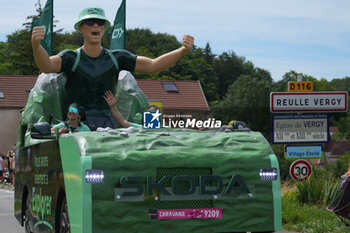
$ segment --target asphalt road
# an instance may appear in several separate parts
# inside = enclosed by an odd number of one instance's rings
[[[14,191],[4,190],[6,189],[0,189],[0,232],[9,233],[24,233],[24,227],[21,227],[17,220],[14,216],[14,205],[13,207],[14,199]]]

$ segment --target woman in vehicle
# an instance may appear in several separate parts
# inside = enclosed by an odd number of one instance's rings
[[[81,118],[80,114],[81,110],[80,106],[75,103],[74,103],[69,106],[67,116],[67,121],[63,123],[63,122],[53,126],[51,130],[51,134],[55,134],[55,130],[57,129],[59,134],[65,133],[69,133],[86,131],[90,131],[90,128],[79,120],[81,120]]]

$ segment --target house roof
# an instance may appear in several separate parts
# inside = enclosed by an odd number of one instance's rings
[[[348,151],[350,151],[350,140],[339,140],[337,141],[330,141],[330,142],[326,144],[325,152],[331,152],[331,158],[338,158],[342,155],[346,153]]]
[[[28,97],[28,90],[31,90],[34,86],[38,76],[27,76],[21,75],[23,76],[13,75],[0,75],[0,90],[3,94],[3,98],[0,98],[0,108],[22,108],[26,105]]]
[[[209,111],[209,107],[200,83],[198,80],[184,81],[171,81],[149,80],[137,80],[139,87],[148,98],[150,100],[155,100],[163,101],[163,109],[192,110]],[[28,90],[33,88],[37,79],[37,76],[26,76],[0,75],[0,90],[3,94],[5,98],[0,98],[0,108],[22,108],[26,105],[28,97]],[[173,83],[178,91],[165,91],[163,83]]]
[[[210,110],[206,99],[200,83],[198,80],[182,81],[171,81],[149,80],[137,80],[138,86],[148,98],[151,101],[157,101],[155,100],[163,101],[163,109],[194,110],[208,111]],[[171,87],[170,91],[166,91],[163,83],[168,84],[173,83],[178,91],[174,91]]]

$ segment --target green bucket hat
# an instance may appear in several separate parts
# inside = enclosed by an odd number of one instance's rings
[[[79,27],[83,22],[84,21],[88,19],[98,19],[105,20],[105,30],[107,30],[109,28],[110,24],[105,15],[105,13],[103,9],[94,7],[92,8],[87,8],[82,10],[79,15],[79,20],[76,24],[75,22],[74,28],[78,31]]]

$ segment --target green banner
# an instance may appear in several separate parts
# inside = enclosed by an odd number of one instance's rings
[[[125,49],[125,29],[126,5],[125,0],[122,0],[122,2],[118,10],[115,18],[114,23],[113,29],[110,41],[110,48],[111,50],[120,49]]]
[[[47,0],[46,4],[42,13],[40,17],[32,21],[31,30],[35,27],[38,26],[43,26],[45,29],[45,35],[44,40],[41,41],[41,44],[48,54],[50,57],[52,54],[52,46],[53,26],[53,0]]]

